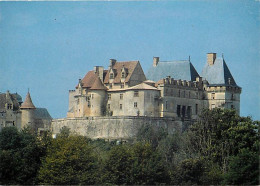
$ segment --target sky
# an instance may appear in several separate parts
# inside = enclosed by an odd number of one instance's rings
[[[47,108],[53,118],[64,118],[68,109],[68,92],[76,87],[79,78],[83,78],[85,74],[95,66],[103,66],[107,69],[111,58],[121,61],[139,60],[145,73],[152,64],[153,56],[159,56],[161,61],[178,60],[187,60],[190,56],[192,64],[200,74],[206,62],[206,54],[215,51],[220,58],[222,54],[236,82],[242,89],[240,105],[242,116],[251,116],[255,120],[260,120],[260,10],[260,2],[252,0],[217,0],[205,1],[193,0],[188,1],[99,1],[75,2],[0,2],[0,92],[16,92],[25,98],[29,88],[34,105],[38,107]]]

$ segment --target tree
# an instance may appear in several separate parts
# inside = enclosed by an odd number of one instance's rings
[[[241,173],[232,179],[242,179],[246,175],[253,175],[257,177],[250,176],[250,180],[258,180],[258,178],[255,174],[251,174],[251,172],[255,172],[255,165],[254,161],[247,161],[246,168],[244,164],[238,163],[245,154],[241,154],[245,149],[249,152],[248,156],[253,154],[258,153],[259,144],[259,140],[258,127],[259,123],[258,121],[254,121],[249,117],[239,117],[234,110],[220,109],[215,109],[211,110],[205,110],[203,111],[199,121],[192,126],[187,133],[188,145],[190,152],[188,153],[193,153],[202,158],[206,166],[212,167],[211,165],[217,167],[216,171],[218,176],[220,177],[211,179],[220,181],[227,175],[231,175],[236,170],[244,170],[243,174]],[[231,181],[226,183],[236,183]],[[218,184],[221,182],[213,183],[214,184]],[[220,169],[220,173],[218,170],[218,166]],[[210,173],[209,169],[206,170]],[[211,183],[205,183],[208,184],[213,184]]]
[[[165,184],[169,183],[170,179],[166,165],[163,159],[157,151],[154,151],[151,145],[147,143],[143,144],[144,143],[137,143],[133,145],[127,145],[123,144],[113,147],[109,153],[108,159],[105,161],[103,183],[113,184],[120,185],[124,184],[131,185],[131,184],[138,185],[146,185]]]
[[[70,136],[66,138],[62,137],[57,137],[57,139],[53,140],[51,144],[47,150],[47,155],[43,162],[42,166],[39,171],[38,177],[40,184],[71,184],[69,185],[76,184],[95,184],[96,181],[97,165],[96,157],[91,146],[88,143],[88,139],[82,136]]]
[[[31,132],[30,127],[25,129],[20,132],[14,127],[4,127],[0,133],[0,184],[36,184],[36,175],[41,163],[40,158],[44,155],[39,142],[36,135]]]
[[[186,184],[184,185],[202,184],[201,177],[203,176],[204,170],[205,169],[203,163],[204,162],[200,159],[186,159],[181,162],[175,171],[175,177],[174,184]]]
[[[229,169],[226,175],[225,174],[224,184],[229,184],[236,185],[240,184],[251,185],[259,185],[259,157],[258,153],[250,151],[247,149],[242,149],[240,153],[236,156],[232,156],[230,159]]]
[[[129,185],[133,183],[132,172],[133,159],[132,156],[130,149],[128,145],[117,145],[119,146],[114,146],[109,152],[107,160],[104,163],[104,171],[103,169],[104,175],[102,176],[102,180],[103,184],[111,184],[122,185],[124,184]]]
[[[154,151],[151,145],[152,144],[144,143],[146,144],[138,143],[134,145],[133,144],[132,150],[133,162],[134,160],[132,173],[133,177],[133,183],[136,185],[148,185],[165,184],[169,184],[170,180],[170,178],[167,167],[166,168],[166,163],[159,153],[155,149]]]

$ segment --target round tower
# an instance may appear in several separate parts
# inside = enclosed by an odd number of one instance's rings
[[[103,85],[99,77],[98,76],[90,89],[89,93],[91,94],[90,102],[91,104],[91,110],[90,115],[93,116],[103,116],[105,114],[106,102],[105,104],[106,96],[106,92],[107,88]]]
[[[36,108],[33,103],[31,99],[30,93],[28,92],[26,96],[25,100],[22,104],[20,108],[22,113],[21,120],[21,128],[28,127],[26,126],[30,126],[34,129],[35,128],[34,123],[34,111]]]

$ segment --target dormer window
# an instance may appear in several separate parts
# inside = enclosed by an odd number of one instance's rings
[[[110,73],[109,79],[114,79],[114,73]]]
[[[121,70],[121,78],[126,78],[127,74],[127,70],[123,65],[123,68]]]
[[[125,72],[122,72],[121,74],[121,78],[125,78]]]

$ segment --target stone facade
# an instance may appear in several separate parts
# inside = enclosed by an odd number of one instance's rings
[[[74,118],[56,119],[52,121],[52,132],[54,136],[59,133],[62,127],[66,127],[70,128],[70,132],[73,134],[83,135],[93,139],[121,139],[128,140],[134,138],[142,126],[147,126],[152,127],[156,130],[162,128],[168,132],[172,133],[176,131],[181,131],[185,125],[190,125],[191,120],[187,120],[183,121],[179,120],[176,120],[172,118],[152,117],[144,117],[138,116],[140,117],[130,116],[113,116],[109,117],[102,117]]]
[[[198,117],[202,109],[224,108],[235,109],[239,115],[240,109],[240,98],[241,88],[237,86],[223,58],[217,58],[216,53],[209,53],[207,56],[207,62],[200,77],[190,60],[161,62],[159,57],[154,57],[152,65],[146,77],[138,60],[134,61],[118,62],[114,59],[110,59],[110,64],[108,70],[104,70],[104,67],[99,66],[95,66],[93,70],[88,72],[82,80],[80,79],[75,89],[69,91],[69,110],[65,119],[53,120],[52,125],[53,134],[57,134],[64,125],[71,128],[73,132],[95,138],[129,138],[134,136],[137,132],[142,123],[149,123],[152,125],[162,125],[169,129],[184,128],[188,124],[184,121],[195,121]]]
[[[3,127],[14,126],[16,127],[20,130],[28,126],[31,126],[35,131],[39,133],[44,130],[50,129],[51,121],[52,119],[47,110],[48,109],[42,108],[37,108],[33,105],[29,91],[24,102],[23,102],[21,97],[18,93],[12,94],[8,91],[5,93],[0,93],[0,131],[1,131]]]

